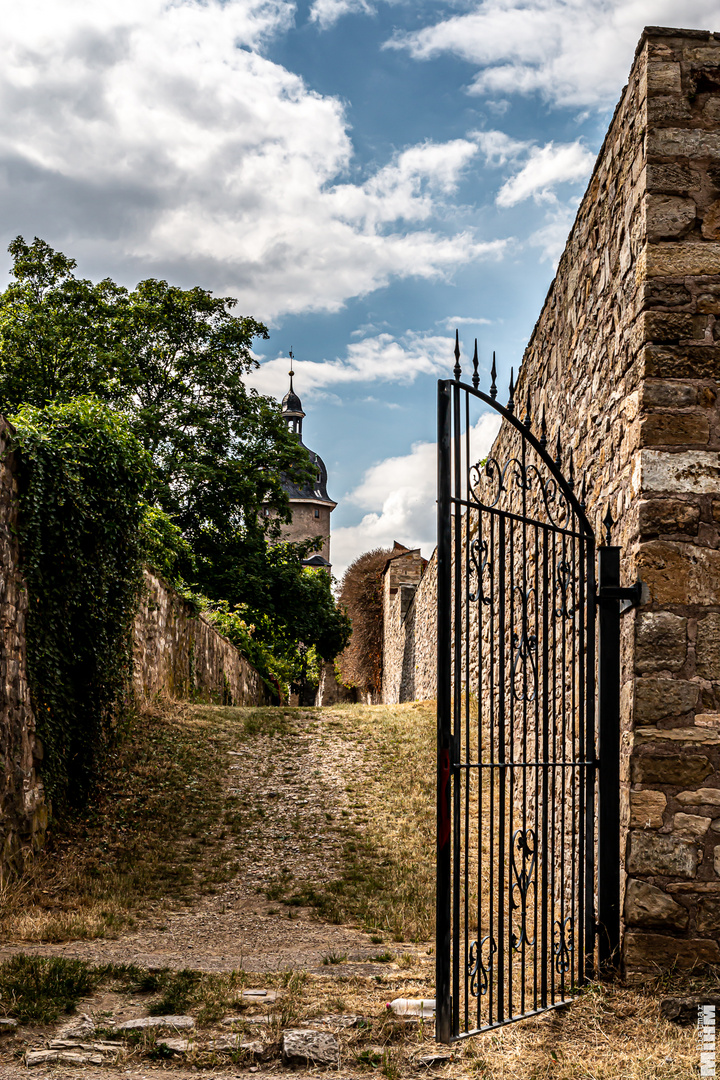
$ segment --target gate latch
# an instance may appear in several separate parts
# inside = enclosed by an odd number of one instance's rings
[[[605,600],[617,600],[621,601],[620,610],[620,614],[639,606],[642,601],[643,589],[643,583],[639,578],[633,585],[628,587],[612,586],[606,586],[602,587],[598,590],[597,597],[598,602]]]

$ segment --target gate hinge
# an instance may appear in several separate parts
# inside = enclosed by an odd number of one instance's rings
[[[641,604],[643,595],[643,582],[639,579],[631,586],[627,587],[605,586],[598,589],[597,596],[597,601],[601,602],[604,600],[617,600],[621,601],[620,612],[621,614]]]

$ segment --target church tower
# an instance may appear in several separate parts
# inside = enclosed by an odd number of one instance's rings
[[[289,372],[290,388],[282,400],[282,415],[288,428],[307,449],[316,473],[312,481],[299,486],[284,478],[283,486],[288,496],[292,513],[292,523],[283,527],[283,539],[295,542],[306,540],[319,536],[324,537],[321,550],[311,555],[304,565],[330,569],[330,515],[338,503],[330,499],[327,493],[327,470],[322,458],[304,444],[302,427],[305,416],[300,399],[293,389],[294,372],[292,368],[293,354],[290,350],[291,368]]]

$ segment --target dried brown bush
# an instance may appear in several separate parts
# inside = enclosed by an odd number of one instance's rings
[[[343,682],[374,694],[380,694],[382,681],[383,599],[382,575],[385,564],[392,553],[391,549],[376,548],[359,556],[347,569],[341,583],[340,600],[346,607],[352,622],[352,634],[349,645],[338,657],[336,663]]]

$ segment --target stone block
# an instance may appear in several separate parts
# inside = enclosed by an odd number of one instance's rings
[[[677,794],[676,799],[683,806],[720,806],[720,788],[716,787],[705,787],[690,791],[684,791]]]
[[[706,755],[694,754],[681,755],[677,754],[659,755],[648,753],[632,758],[632,779],[633,783],[658,784],[687,787],[700,784],[715,770]]]
[[[661,413],[657,412],[644,417],[641,424],[641,445],[648,446],[667,445],[684,446],[691,444],[706,445],[709,439],[709,422],[707,416],[700,414]]]
[[[660,533],[687,533],[696,536],[700,517],[700,507],[696,504],[676,499],[653,499],[641,501],[639,508],[639,529],[641,534]]]
[[[695,648],[696,664],[696,670],[699,675],[710,680],[720,680],[720,614],[712,613],[698,620]]]
[[[681,968],[690,968],[720,962],[720,948],[717,942],[711,939],[679,939],[675,937],[639,931],[628,931],[624,937],[623,948],[625,965],[628,972],[644,970],[666,970],[674,964]]]
[[[645,271],[648,277],[683,277],[697,275],[715,275],[720,273],[720,242],[705,241],[680,243],[662,242],[649,245],[647,250]]]
[[[664,193],[684,195],[698,185],[699,177],[691,168],[689,164],[681,163],[647,163],[647,191],[655,193]]]
[[[663,343],[670,344],[697,338],[695,317],[692,313],[660,311],[645,311],[638,319],[634,333],[640,343]]]
[[[720,877],[720,846],[714,846],[713,851],[713,864],[715,873]]]
[[[635,740],[638,745],[650,743],[673,743],[700,744],[704,746],[720,746],[720,731],[711,730],[706,727],[700,728],[686,725],[678,728],[661,728],[652,726],[635,728]]]
[[[685,663],[687,648],[687,619],[667,612],[643,612],[638,617],[636,623],[635,656],[636,670],[640,672],[653,672],[663,670],[678,671]]]
[[[635,681],[635,698],[634,715],[635,723],[639,724],[683,715],[695,710],[699,702],[700,688],[697,684],[681,680],[664,679],[644,677]]]
[[[673,833],[689,840],[699,840],[705,836],[711,824],[711,818],[698,815],[687,814],[683,812],[679,812],[674,815],[673,824]]]
[[[693,384],[673,379],[654,379],[645,381],[642,388],[642,400],[643,408],[654,407],[686,408],[694,406],[697,402],[697,389]]]
[[[660,125],[665,124],[674,125],[691,123],[692,117],[692,111],[687,99],[677,96],[666,95],[649,98],[647,102],[647,117],[649,125]]]
[[[641,485],[643,492],[663,492],[689,494],[712,494],[720,491],[720,457],[717,452],[698,450],[690,450],[676,453],[647,449],[642,449],[640,458]]]
[[[631,875],[664,875],[683,878],[695,878],[698,865],[698,853],[696,845],[684,839],[674,836],[634,830],[630,833],[629,852],[627,863],[627,872]]]
[[[288,1065],[337,1067],[339,1062],[339,1044],[335,1035],[329,1033],[302,1029],[290,1029],[284,1031],[282,1035],[282,1052],[283,1062]]]
[[[629,925],[662,928],[666,927],[681,930],[687,929],[688,921],[688,911],[660,889],[646,882],[635,879],[629,879],[626,888],[624,914],[625,920]]]
[[[704,212],[701,228],[702,235],[708,239],[715,240],[720,240],[720,200],[716,200]]]
[[[649,590],[651,599],[662,606],[688,603],[720,605],[720,551],[715,550],[688,543],[654,540],[641,544],[637,558],[637,567],[641,578]]]
[[[648,240],[653,241],[669,238],[683,236],[691,230],[696,220],[696,205],[692,199],[671,195],[657,195],[651,194],[647,196],[646,208]]]
[[[699,932],[704,933],[711,932],[716,932],[720,930],[720,898],[706,896],[701,899],[698,906],[698,911],[696,924]]]
[[[720,1013],[720,995],[706,992],[698,995],[676,995],[660,1000],[660,1015],[665,1019],[682,1026],[697,1025],[698,1019],[698,1012],[700,1005],[709,1004],[714,1005]]]
[[[648,96],[655,95],[680,94],[682,89],[680,64],[676,62],[667,62],[654,61],[647,64],[647,88]]]
[[[648,130],[647,139],[647,157],[685,157],[693,159],[706,158],[713,160],[720,160],[720,133],[696,128],[657,128]]]
[[[648,789],[648,790],[630,791],[630,819],[629,823],[631,828],[660,828],[663,824],[663,813],[667,805],[667,799],[665,793]]]
[[[717,378],[720,371],[720,347],[716,345],[698,345],[676,346],[654,344],[645,346],[643,350],[643,362],[646,377],[683,378]]]

